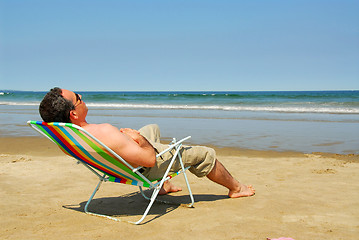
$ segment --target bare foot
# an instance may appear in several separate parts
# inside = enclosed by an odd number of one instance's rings
[[[162,187],[159,192],[159,195],[163,195],[173,192],[183,191],[182,190],[181,188],[174,185],[170,182],[169,181],[165,181]]]
[[[255,189],[251,186],[253,185],[248,185],[248,186],[241,184],[240,190],[238,191],[229,191],[228,197],[229,196],[231,198],[246,197],[251,196],[255,194]]]

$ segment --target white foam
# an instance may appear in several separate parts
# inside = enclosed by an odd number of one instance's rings
[[[213,110],[236,111],[243,111],[266,112],[272,112],[295,113],[321,113],[344,114],[359,114],[359,108],[345,108],[323,107],[282,107],[260,106],[240,106],[202,105],[177,105],[155,104],[123,104],[111,103],[107,104],[95,103],[89,103],[88,106],[91,107],[116,108],[141,109],[172,109],[205,110]]]
[[[5,105],[20,106],[39,106],[40,102],[1,102],[0,100],[0,105]]]
[[[132,104],[110,103],[86,103],[88,107],[114,109],[164,109],[173,110],[177,109],[188,110],[211,110],[234,111],[266,112],[289,113],[317,113],[340,114],[359,114],[359,108],[337,107],[306,107],[302,106],[296,107],[290,106],[292,107],[285,106],[281,107],[267,106],[240,106],[218,105],[183,105],[161,104]],[[1,102],[0,100],[0,105],[27,106],[38,106],[41,102],[14,102],[6,101]]]

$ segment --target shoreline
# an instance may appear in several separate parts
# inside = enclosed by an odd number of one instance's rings
[[[219,147],[239,147],[244,149],[265,150],[280,152],[292,151],[309,153],[316,152],[326,152],[344,154],[359,154],[358,146],[359,122],[355,114],[320,114],[263,112],[204,110],[203,111],[174,109],[161,110],[145,109],[106,109],[90,108],[90,113],[87,120],[92,123],[108,123],[119,128],[126,127],[138,129],[148,124],[155,123],[160,126],[162,139],[171,141],[172,137],[182,138],[189,135],[193,136],[188,144],[197,145],[213,145]],[[40,120],[37,106],[10,106],[0,105],[0,136],[6,137],[19,136],[39,136],[39,134],[25,124],[29,120]]]
[[[38,136],[39,137],[31,136],[7,136],[5,137],[0,137],[0,153],[5,154],[20,154],[37,156],[41,156],[45,154],[49,156],[61,156],[65,154],[59,149],[59,147],[44,137]],[[240,148],[238,147],[222,147],[211,145],[205,145],[216,150],[218,156],[233,156],[253,158],[253,157],[270,158],[277,158],[300,157],[310,154],[324,157],[333,158],[340,160],[352,162],[359,162],[359,154],[342,154],[326,152],[314,152],[310,153],[291,151],[262,150]],[[162,141],[166,144],[168,142]],[[186,145],[192,145],[191,143]]]

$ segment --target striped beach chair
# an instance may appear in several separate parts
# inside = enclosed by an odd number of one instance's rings
[[[27,124],[56,144],[66,154],[76,159],[86,167],[98,177],[99,181],[96,187],[85,206],[84,211],[88,214],[105,217],[117,221],[121,219],[110,216],[96,213],[88,211],[89,205],[103,182],[111,182],[135,185],[139,187],[141,193],[145,199],[149,200],[149,204],[140,220],[130,223],[138,224],[142,222],[145,218],[157,197],[159,192],[165,181],[181,173],[183,173],[188,189],[191,202],[187,207],[192,207],[194,203],[194,199],[192,194],[186,174],[186,170],[190,167],[185,168],[181,159],[180,150],[183,142],[190,138],[190,136],[178,141],[174,139],[169,145],[167,149],[157,154],[156,157],[159,157],[170,150],[175,149],[175,153],[167,169],[162,178],[151,181],[141,174],[142,167],[133,167],[117,154],[81,127],[71,123],[61,123],[55,122],[49,123],[38,121],[28,121]],[[181,169],[179,172],[169,174],[170,169],[175,161],[180,161]],[[153,189],[151,197],[147,197],[143,191],[143,187]]]

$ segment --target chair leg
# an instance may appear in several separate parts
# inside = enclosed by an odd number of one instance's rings
[[[90,203],[93,199],[95,195],[99,189],[101,185],[104,180],[104,178],[100,178],[100,180],[97,185],[95,189],[87,202],[84,209],[85,213],[92,215],[103,217],[113,220],[117,221],[121,221],[121,219],[113,217],[106,215],[96,213],[88,211],[88,207]],[[128,221],[126,222],[132,223],[137,225],[138,224],[142,222],[147,215],[155,200],[161,188],[160,186],[159,186],[155,188],[152,194],[151,198],[148,198],[143,192],[142,188],[140,186],[141,193],[146,199],[150,200],[150,202],[145,211],[143,215],[139,221],[135,222]]]
[[[139,186],[140,191],[142,195],[146,200],[150,200],[150,198],[146,196],[141,186]]]
[[[84,210],[86,214],[87,214],[103,217],[113,220],[117,221],[121,221],[122,220],[109,216],[92,212],[88,211],[88,207],[90,203],[93,199],[95,195],[99,189],[101,185],[104,180],[105,175],[103,175],[103,176],[100,180],[92,194],[86,204]]]
[[[150,202],[145,211],[143,215],[140,220],[139,220],[136,222],[129,222],[135,224],[136,224],[136,225],[141,223],[147,215],[153,204],[156,199],[157,196],[161,188],[161,186],[159,186],[155,188],[150,199]],[[140,187],[142,195],[145,196],[142,192],[142,190]],[[145,198],[148,199],[147,195]]]
[[[186,171],[184,167],[184,165],[182,161],[181,155],[179,152],[178,156],[180,163],[186,183],[189,193],[191,201],[191,203],[186,206],[192,208],[194,204],[194,199],[190,186],[187,176]]]
[[[84,209],[85,213],[89,213],[88,208],[89,205],[95,195],[99,189],[103,181],[103,179],[100,179],[100,180],[97,185],[95,189],[87,202]]]
[[[191,203],[186,206],[192,208],[194,204],[194,199],[189,183],[187,177],[186,172],[182,173],[184,174],[184,176],[186,183],[189,193],[190,199],[191,199]]]

